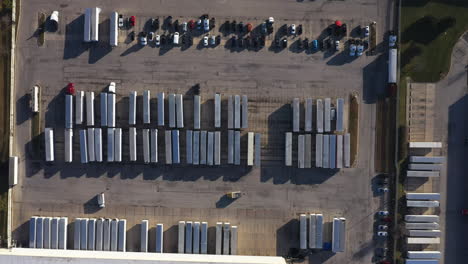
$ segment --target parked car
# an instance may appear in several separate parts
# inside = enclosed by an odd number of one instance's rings
[[[388,232],[382,231],[378,232],[377,231],[377,236],[382,237],[387,237],[388,236]]]
[[[265,22],[264,21],[261,25],[261,33],[265,35],[268,33],[267,28],[267,23]]]
[[[282,41],[282,46],[283,48],[287,48],[287,42],[288,42],[286,38],[285,37]]]
[[[378,211],[377,215],[378,214],[380,216],[387,216],[390,214],[388,213],[390,212],[386,211],[382,210],[384,211]]]
[[[156,35],[155,38],[155,44],[156,46],[160,46],[161,45],[161,41],[160,41],[161,39],[160,35]]]
[[[135,39],[135,33],[133,30],[129,35],[131,41],[134,41]]]
[[[181,31],[183,32],[187,32],[188,30],[188,23],[187,22],[183,22],[181,26]]]
[[[174,25],[174,30],[175,32],[179,32],[180,31],[179,28],[179,21],[177,20],[175,20]]]
[[[357,56],[362,56],[364,49],[364,45],[361,43],[360,42],[357,46]]]
[[[190,20],[188,23],[188,25],[191,31],[192,30],[195,28],[195,24],[194,20]]]
[[[337,40],[335,42],[335,49],[336,51],[340,51],[340,42],[341,41]]]
[[[377,189],[378,193],[386,193],[390,190],[388,188],[384,187],[380,187]]]
[[[207,47],[208,45],[208,36],[207,35],[203,37],[203,46]]]
[[[174,45],[178,45],[180,44],[179,41],[179,32],[175,32],[173,36],[173,43]]]
[[[277,48],[280,48],[280,42],[279,38],[275,38],[274,42],[274,46]]]
[[[215,37],[214,35],[210,37],[209,42],[210,40],[210,45],[213,46],[217,45],[216,44],[216,35]]]
[[[97,198],[98,202],[98,205],[100,208],[104,208],[105,206],[105,194],[103,193],[99,193],[101,194],[98,194]]]
[[[303,30],[302,29],[302,24],[300,24],[299,26],[298,24],[297,33],[298,35],[302,35]]]
[[[387,257],[388,248],[377,248],[375,251],[375,255],[378,257],[383,258]]]
[[[304,47],[306,50],[309,49],[309,42],[308,38],[305,38],[303,42]]]
[[[210,26],[209,21],[206,17],[203,22],[204,31],[207,32],[210,30]]]
[[[136,23],[136,17],[135,16],[131,16],[129,19],[129,25],[132,27],[134,27]]]
[[[389,35],[389,45],[390,47],[394,47],[395,46],[397,41],[397,37],[394,31],[391,31]]]
[[[215,18],[213,16],[210,20],[209,27],[210,29],[214,29],[216,24]]]
[[[318,50],[318,40],[316,39],[312,41],[312,49],[314,50]]]
[[[139,41],[140,45],[145,46],[147,45],[147,33],[143,32],[140,33]]]
[[[165,45],[166,43],[166,36],[165,35],[161,35],[161,45]]]
[[[246,26],[247,30],[247,32],[251,32],[253,28],[253,25],[250,23],[249,22]]]
[[[356,54],[357,46],[353,43],[351,44],[350,45],[350,53],[349,55],[351,56],[355,56]]]
[[[154,30],[158,30],[160,26],[160,23],[159,18],[157,18],[153,20],[152,25]]]
[[[124,22],[123,15],[121,14],[119,14],[118,19],[118,24],[119,28],[123,28],[124,26]]]
[[[383,231],[387,231],[388,229],[388,225],[378,225],[378,230]]]
[[[240,23],[239,21],[238,28],[238,32],[240,33],[244,32],[244,25],[242,21]]]
[[[153,41],[154,37],[154,32],[149,32],[148,35],[148,39],[149,41]]]
[[[197,23],[197,29],[200,30],[202,29],[202,20],[200,19],[198,19],[196,25]]]
[[[231,23],[231,31],[234,32],[237,30],[237,24],[236,20],[233,20]]]
[[[216,45],[219,45],[221,42],[221,37],[222,36],[218,35],[216,37]]]
[[[295,24],[291,24],[290,29],[290,33],[291,35],[295,35],[296,33],[296,25]]]
[[[231,23],[229,21],[225,21],[222,27],[225,29],[223,30],[227,33],[230,33],[231,31]]]
[[[367,37],[369,36],[370,28],[369,26],[366,26],[364,30],[364,34],[366,38]]]

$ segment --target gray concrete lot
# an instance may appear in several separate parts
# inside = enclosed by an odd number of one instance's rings
[[[119,47],[108,49],[108,16],[113,10],[137,17],[136,33],[142,30],[146,21],[151,17],[171,15],[180,21],[186,21],[207,13],[217,18],[216,33],[224,20],[251,22],[255,25],[270,16],[274,16],[276,28],[285,23],[303,24],[303,38],[316,39],[336,18],[346,22],[349,30],[376,20],[379,34],[388,31],[390,22],[388,18],[392,11],[391,1],[282,1],[278,0],[246,1],[141,1],[136,7],[127,3],[120,5],[103,1],[85,1],[75,2],[43,1],[22,2],[17,51],[17,119],[15,152],[20,156],[20,180],[13,192],[13,236],[25,246],[27,239],[27,220],[33,215],[76,217],[115,217],[128,219],[127,250],[135,251],[138,247],[139,224],[142,219],[149,219],[152,227],[159,223],[165,223],[165,252],[176,252],[176,223],[180,220],[208,221],[211,228],[218,221],[228,221],[239,226],[239,255],[286,255],[289,249],[298,245],[298,214],[306,212],[322,212],[328,222],[335,216],[345,216],[348,221],[346,253],[333,255],[328,252],[314,254],[309,260],[314,263],[369,263],[373,257],[373,228],[375,211],[385,206],[372,192],[375,113],[375,98],[384,90],[386,78],[386,54],[350,59],[347,49],[338,53],[299,53],[293,48],[277,52],[269,49],[271,38],[267,40],[267,47],[259,51],[231,50],[223,47],[197,49],[197,37],[194,46],[187,49],[171,48],[140,47],[135,40],[129,44],[124,34],[131,32],[122,29]],[[221,93],[226,101],[227,95],[248,94],[249,101],[249,131],[262,133],[262,167],[250,169],[245,166],[236,167],[225,165],[215,168],[202,167],[131,164],[79,164],[79,132],[75,127],[74,162],[68,165],[63,162],[64,88],[68,82],[74,82],[77,90],[100,92],[111,81],[117,82],[117,126],[124,128],[123,143],[123,159],[128,161],[128,93],[134,89],[140,94],[149,88],[154,96],[160,91],[183,93],[186,113],[185,122],[191,129],[192,86],[199,83],[203,100],[202,115],[202,129],[213,130],[212,102],[215,91]],[[359,156],[356,168],[333,171],[318,169],[301,170],[283,167],[284,132],[291,130],[289,102],[294,98],[348,97],[350,93],[358,93],[361,98]],[[55,128],[57,162],[50,165],[44,163],[43,153],[34,153],[31,141],[31,120],[27,94],[34,83],[42,85],[43,126]],[[84,7],[101,6],[100,42],[92,47],[82,43]],[[38,47],[34,33],[37,27],[37,12],[49,12],[60,9],[60,26],[56,33],[46,33],[44,47]],[[95,206],[95,194],[106,191],[107,207],[100,210]],[[223,140],[222,163],[226,164],[226,110],[224,106],[222,136]],[[238,200],[230,202],[223,198],[224,192],[240,190],[245,194]],[[153,104],[152,123],[150,127],[156,127],[156,105]],[[210,232],[209,251],[214,252],[213,232]],[[154,248],[154,235],[150,235],[150,248]],[[143,127],[139,108],[138,129]],[[222,45],[230,37],[223,37]],[[138,159],[142,160],[141,146]],[[328,232],[325,240],[331,240]]]

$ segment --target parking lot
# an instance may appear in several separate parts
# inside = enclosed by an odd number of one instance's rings
[[[356,1],[235,0],[203,1],[178,0],[166,1],[140,1],[138,7],[122,1],[86,1],[73,2],[40,0],[29,3],[22,2],[17,41],[15,151],[20,158],[19,183],[13,190],[13,238],[25,246],[28,236],[27,220],[33,215],[76,217],[119,217],[128,220],[127,250],[136,251],[139,246],[139,222],[148,218],[153,233],[157,222],[165,225],[165,252],[177,252],[177,225],[178,220],[207,221],[212,228],[218,220],[239,226],[238,254],[243,255],[274,255],[285,256],[290,248],[298,248],[298,214],[306,212],[323,213],[328,223],[335,215],[347,218],[347,241],[345,253],[320,252],[311,256],[312,263],[370,263],[374,253],[374,214],[385,205],[372,192],[371,179],[375,176],[374,165],[376,97],[384,91],[387,75],[386,52],[372,56],[350,57],[347,47],[339,52],[325,51],[308,52],[298,50],[294,44],[280,50],[270,47],[277,31],[283,24],[303,24],[302,36],[288,37],[288,43],[294,43],[298,38],[321,39],[326,35],[326,27],[338,19],[347,24],[349,36],[355,27],[376,21],[379,43],[383,41],[383,33],[389,31],[393,1],[362,0]],[[128,163],[128,94],[135,89],[140,96],[144,90],[150,90],[154,98],[157,92],[184,93],[185,121],[189,129],[192,124],[192,86],[200,84],[202,100],[202,129],[213,130],[213,93],[221,93],[223,98],[222,131],[223,145],[227,139],[226,105],[227,95],[244,94],[249,96],[249,128],[244,131],[262,133],[262,166],[256,169],[245,166],[245,153],[241,154],[244,166],[228,166],[226,160],[227,148],[223,146],[221,167],[146,165],[141,162],[142,150],[138,148],[138,163]],[[292,130],[291,109],[290,104],[293,98],[347,98],[354,93],[360,97],[358,162],[355,167],[338,171],[322,169],[299,169],[284,167],[284,133]],[[123,127],[123,163],[79,164],[79,131],[75,128],[73,163],[64,164],[64,86],[73,81],[77,90],[102,92],[111,81],[117,82],[117,127]],[[201,36],[194,36],[194,45],[190,47],[156,46],[151,43],[144,47],[129,39],[128,34],[141,32],[150,18],[172,16],[180,21],[196,19],[204,13],[217,18],[213,34],[222,36],[220,46],[207,48],[200,46]],[[229,47],[230,36],[218,31],[225,20],[251,22],[255,27],[270,16],[275,17],[275,30],[266,40],[265,47],[257,50]],[[55,128],[55,148],[56,162],[49,164],[44,163],[44,154],[36,152],[32,142],[32,125],[28,94],[34,83],[42,86],[41,111],[42,126]],[[102,7],[99,44],[91,45],[82,43],[85,7]],[[108,46],[109,14],[113,11],[136,16],[136,27],[120,31],[119,46],[112,49]],[[58,32],[46,32],[44,45],[38,48],[36,35],[38,11],[48,14],[55,9],[61,11]],[[105,191],[107,207],[99,211],[94,201],[96,194]],[[241,190],[244,196],[232,202],[222,197],[226,192]],[[209,230],[208,252],[214,252],[214,232]],[[142,111],[139,103],[136,129],[142,129]],[[154,248],[154,234],[150,233],[150,248]],[[325,241],[331,240],[331,234],[326,232]],[[156,118],[149,127],[156,128]],[[332,230],[327,223],[324,230]]]

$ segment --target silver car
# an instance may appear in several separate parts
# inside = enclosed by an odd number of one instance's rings
[[[210,24],[208,19],[206,17],[203,22],[204,29],[205,31],[209,31],[210,29]]]

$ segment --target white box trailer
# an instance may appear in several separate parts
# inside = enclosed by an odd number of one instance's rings
[[[316,104],[317,109],[316,114],[316,129],[318,133],[323,133],[324,131],[324,126],[323,128],[324,122],[324,110],[323,103],[322,99],[317,99]]]
[[[103,222],[103,251],[110,251],[111,237],[111,220],[109,219],[105,219]]]
[[[340,168],[339,169],[343,168],[343,135],[337,135],[336,153],[336,168]]]
[[[109,127],[108,132],[109,133],[110,131],[110,136],[108,133],[108,161],[113,162],[113,161],[117,162],[121,162],[122,160],[122,128],[115,128],[110,129]]]
[[[253,166],[254,164],[254,139],[255,137],[253,132],[248,132],[247,137],[248,135],[248,141],[247,158],[247,166]]]
[[[241,159],[241,142],[240,131],[235,131],[234,136],[234,164],[236,165],[240,165]]]
[[[232,226],[231,228],[231,232],[230,237],[231,235],[230,246],[230,255],[237,255],[237,251],[238,237],[238,227],[236,226]]]
[[[215,107],[214,112],[215,110],[214,119],[214,127],[216,128],[220,128],[221,126],[221,95],[218,93],[216,93],[214,97],[214,105]]]
[[[408,222],[421,222],[430,223],[434,222],[438,223],[439,221],[439,216],[435,215],[405,215],[405,221]]]
[[[410,237],[440,237],[441,235],[441,231],[439,230],[408,230],[407,232]]]
[[[332,227],[332,252],[338,253],[336,252],[341,252],[340,243],[341,233],[340,235],[341,229],[341,221],[338,219],[340,218],[333,218]]]
[[[59,233],[59,222],[60,218],[58,217],[53,217],[51,220],[51,226],[50,230],[51,238],[51,244],[50,248],[53,249],[58,249]]]
[[[158,161],[158,130],[156,129],[151,129],[151,138],[150,142],[151,146],[150,148],[151,154],[151,162],[153,163],[157,163]]]
[[[73,247],[74,245],[74,250],[80,250],[81,242],[81,236],[80,238],[81,232],[81,218],[75,218],[74,227],[74,240]]]
[[[325,98],[324,101],[324,131],[326,132],[330,132],[331,130],[331,99],[329,98]]]
[[[186,163],[189,164],[193,164],[193,131],[191,130],[187,130],[186,133]]]
[[[409,147],[412,148],[442,148],[442,143],[440,142],[409,142]]]
[[[313,116],[312,118],[313,112],[313,101],[311,98],[307,98],[305,101],[305,117],[304,130],[307,132],[311,132],[312,130],[312,123]]]
[[[112,219],[110,223],[110,251],[117,251],[118,247],[118,225],[119,219]]]
[[[100,113],[101,123],[101,127],[106,127],[108,124],[108,119],[107,121],[108,115],[108,94],[104,92],[100,94]]]
[[[143,151],[144,163],[149,163],[150,161],[150,136],[149,129],[143,129],[142,133],[143,141]]]
[[[316,134],[315,154],[315,162],[316,162],[315,166],[318,168],[322,167],[323,165],[323,134]]]
[[[194,129],[200,129],[201,125],[201,120],[200,122],[201,116],[201,99],[200,95],[194,95]]]
[[[305,136],[303,135],[298,135],[298,168],[305,168]]]
[[[308,248],[313,249],[315,249],[317,246],[316,240],[317,234],[316,235],[317,229],[317,223],[316,214],[310,214],[308,218],[309,222],[309,236],[308,234],[309,239]]]
[[[36,248],[38,248],[42,249],[43,247],[44,229],[44,217],[38,217],[36,221]]]
[[[330,145],[329,156],[330,154],[329,162],[329,166],[331,169],[335,169],[336,167],[336,159],[337,139],[336,135],[330,135],[330,142],[329,147]]]
[[[316,214],[316,248],[320,249],[323,248],[323,215],[321,214]]]
[[[440,251],[408,251],[407,254],[408,258],[411,259],[441,259],[442,256]]]
[[[67,94],[65,96],[65,128],[69,129],[73,128],[73,95]]]
[[[87,218],[81,218],[80,221],[80,250],[88,250],[88,223],[89,219]]]
[[[440,238],[419,237],[407,237],[407,244],[440,244]]]
[[[207,239],[208,229],[208,223],[206,222],[202,222],[201,225],[200,229],[201,233],[200,240],[200,253],[203,254],[207,254],[207,243],[208,237]]]
[[[130,127],[129,130],[129,148],[130,154],[129,152],[130,160],[131,161],[136,161],[137,159],[137,141],[136,137],[137,135],[136,128],[134,127]]]
[[[255,133],[255,151],[254,164],[256,167],[260,167],[261,165],[261,134],[259,133]]]
[[[397,61],[397,56],[398,56],[396,48],[391,48],[389,50],[388,77],[388,83],[392,84],[396,84],[397,82],[397,66],[398,68]]]
[[[88,250],[95,250],[95,244],[96,238],[95,234],[96,230],[96,219],[91,218],[88,222]]]
[[[108,127],[115,127],[116,121],[116,94],[112,93],[108,93],[110,94],[107,94],[108,100],[108,112],[107,110],[108,118],[107,116]]]
[[[437,259],[406,259],[405,262],[405,264],[439,264],[439,260]]]
[[[221,165],[221,132],[219,131],[215,131],[214,134],[214,165]]]
[[[408,167],[410,170],[414,170],[431,171],[440,171],[442,168],[442,164],[437,164],[419,163],[410,163]]]
[[[100,218],[96,220],[96,235],[95,250],[98,251],[102,251],[103,249],[103,225],[104,219],[102,218]]]
[[[87,141],[88,147],[87,145],[88,155],[88,160],[89,162],[93,162],[96,160],[95,157],[95,143],[94,139],[95,135],[94,136],[95,132],[94,128],[88,128],[87,131]]]
[[[156,249],[156,253],[163,253],[163,237],[164,231],[163,224],[157,224],[156,227]]]
[[[193,131],[193,148],[192,157],[193,165],[199,165],[200,163],[200,132],[198,131]]]
[[[438,205],[440,205],[438,201],[421,201],[407,200],[407,207],[420,207],[435,208],[440,206]]]
[[[301,214],[300,217],[300,222],[299,239],[300,249],[307,249],[307,217],[305,214]]]
[[[233,100],[234,100],[232,95],[229,95],[228,100],[228,129],[234,129],[234,104]]]
[[[118,222],[118,246],[117,250],[123,252],[127,251],[126,250],[126,219],[120,219]]]
[[[200,254],[200,222],[194,222],[193,225],[193,248],[192,253],[195,254]]]
[[[53,162],[54,160],[54,133],[52,128],[45,128],[45,151],[46,161],[49,162]]]
[[[323,146],[322,167],[325,168],[330,168],[330,160],[329,162],[330,154],[330,135],[323,135]]]
[[[90,22],[91,29],[90,31],[91,35],[91,39],[89,39],[93,42],[98,42],[99,38],[99,17],[101,10],[102,9],[97,7],[91,9],[91,24]]]
[[[185,253],[185,221],[179,221],[178,226],[178,253]]]
[[[444,163],[445,161],[445,157],[441,156],[428,157],[426,156],[410,156],[410,162],[413,163]]]
[[[179,130],[172,130],[172,163],[175,164],[180,164],[180,153],[179,134]]]
[[[438,171],[422,171],[408,170],[407,173],[407,177],[438,177],[440,176],[440,172]]]
[[[241,100],[239,95],[235,95],[234,98],[234,128],[236,129],[240,129],[241,127]]]
[[[132,91],[129,95],[129,125],[136,125],[136,111],[137,97],[137,93],[136,91]]]
[[[37,113],[41,110],[39,109],[40,105],[40,86],[36,85],[35,84],[31,90],[31,101],[30,103],[32,110],[33,113]]]
[[[52,218],[50,217],[44,217],[43,222],[43,248],[46,249],[50,249],[51,247],[51,222]]]
[[[148,252],[148,222],[150,221],[146,220],[142,220],[140,227],[141,227],[140,238],[141,238],[140,247],[140,252]]]
[[[437,223],[434,222],[430,223],[405,223],[405,228],[408,230],[436,230],[440,228],[440,225]]]
[[[169,108],[169,127],[171,128],[175,128],[176,126],[176,105],[175,100],[176,95],[174,94],[169,94],[168,98]]]
[[[102,142],[102,129],[100,128],[95,128],[94,131],[94,135],[95,153],[95,159],[97,162],[101,162],[103,161]]]
[[[58,249],[61,249],[66,250],[67,248],[67,234],[68,218],[66,217],[61,217],[59,218],[58,229]]]
[[[336,112],[336,131],[339,132],[344,132],[344,100],[343,98],[339,98],[337,99]]]
[[[65,129],[65,139],[64,144],[65,142],[65,151],[64,156],[65,162],[69,162],[68,163],[72,162],[73,158],[73,129]]]
[[[84,37],[83,41],[86,42],[91,42],[91,19],[92,21],[91,12],[92,14],[91,8],[86,8],[85,10],[84,33]]]
[[[351,166],[350,161],[350,135],[351,134],[347,133],[345,134],[344,135],[344,142],[343,151],[344,163],[344,167],[348,168]]]
[[[245,129],[248,128],[248,99],[247,95],[242,95],[242,103],[241,105],[242,111],[241,128]]]
[[[230,223],[225,222],[223,225],[223,255],[229,255],[230,253],[230,237],[231,227]]]
[[[304,167],[307,168],[311,168],[312,164],[312,155],[311,151],[312,147],[312,138],[311,134],[307,134],[305,135],[304,136],[305,140],[304,151]]]
[[[192,254],[193,246],[193,237],[192,233],[193,229],[193,225],[192,221],[186,221],[185,230],[185,253]]]
[[[215,240],[216,244],[215,249],[215,254],[217,255],[221,255],[223,251],[222,243],[223,241],[223,223],[221,222],[217,222],[216,225],[216,236]]]
[[[207,165],[212,166],[214,163],[214,133],[212,132],[208,132],[207,135]]]
[[[164,92],[160,92],[159,94],[158,92],[158,97],[157,101],[158,107],[158,126],[164,126],[165,124],[165,108],[164,104],[165,98],[165,94]]]
[[[88,163],[88,148],[87,137],[87,133],[85,129],[81,129],[83,130],[80,130],[80,151],[81,163]]]
[[[182,94],[176,94],[176,102],[175,100],[176,105],[177,123],[177,128],[184,128],[184,117],[183,102],[183,98]]]
[[[406,199],[411,200],[435,200],[439,201],[441,196],[440,197],[440,193],[406,193]]]
[[[166,164],[172,164],[172,135],[170,130],[166,130],[165,133],[165,152]]]
[[[285,135],[285,166],[292,166],[292,132],[286,132]]]
[[[206,165],[207,163],[207,131],[201,131],[200,133],[199,150],[200,148],[199,163],[202,165]]]
[[[293,123],[293,132],[299,132],[300,130],[300,102],[299,98],[294,98],[292,103],[293,117],[292,115]]]
[[[234,164],[234,130],[228,130],[228,164]]]
[[[85,94],[84,91],[77,91],[75,97],[76,102],[75,103],[76,108],[75,109],[75,118],[76,116],[75,123],[78,124],[82,124],[83,122],[83,114],[84,98]]]
[[[94,126],[94,92],[86,92],[86,110],[87,126]]]
[[[112,12],[110,16],[110,39],[109,39],[111,48],[112,47],[114,47],[118,46],[118,35],[119,31],[118,26],[118,13],[116,12]]]
[[[150,114],[150,103],[151,95],[149,90],[147,90],[143,92],[143,123],[146,124],[150,124],[150,119],[151,121]]]

